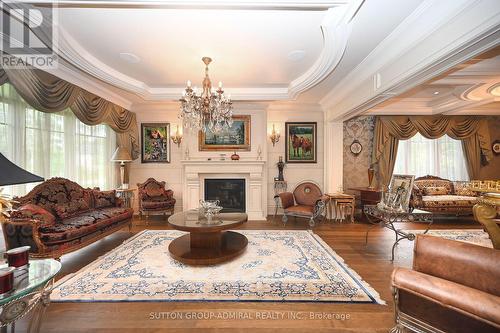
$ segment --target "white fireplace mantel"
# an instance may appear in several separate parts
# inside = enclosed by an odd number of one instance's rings
[[[204,180],[207,178],[243,178],[247,181],[245,183],[246,195],[246,211],[250,220],[265,220],[267,215],[267,183],[266,162],[262,160],[238,160],[240,161],[227,160],[223,161],[219,160],[181,160],[183,175],[183,190],[182,194],[183,200],[183,210],[199,208],[199,200],[204,198]]]

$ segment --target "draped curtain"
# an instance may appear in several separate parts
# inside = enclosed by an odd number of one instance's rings
[[[487,120],[483,117],[475,116],[381,116],[376,119],[373,153],[372,159],[377,166],[378,173],[377,177],[380,185],[387,185],[391,179],[395,163],[399,140],[406,140],[414,136],[417,132],[429,139],[436,139],[446,134],[452,138],[458,140],[462,140],[462,145],[464,152],[468,173],[471,179],[475,179],[478,177],[480,168],[482,164],[487,164],[492,157],[492,153],[490,149],[490,138]]]
[[[139,152],[138,128],[135,113],[129,111],[83,89],[43,71],[25,66],[17,68],[0,68],[0,85],[7,82],[11,83],[19,94],[29,104],[37,110],[50,113],[62,111],[69,108],[81,122],[88,125],[107,124],[116,132],[118,145],[126,147],[130,150],[133,159],[139,158]]]

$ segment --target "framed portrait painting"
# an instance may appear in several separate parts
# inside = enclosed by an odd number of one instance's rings
[[[317,163],[317,122],[285,122],[285,128],[286,138],[285,145],[286,153],[285,151],[286,163]]]
[[[394,200],[399,203],[402,208],[406,211],[410,210],[409,209],[409,205],[410,199],[412,193],[413,185],[415,177],[414,175],[407,175],[393,174],[390,182],[389,191],[394,194]]]
[[[169,140],[170,134],[170,123],[141,123],[141,139],[142,143],[141,150],[141,163],[170,163],[170,144]]]
[[[199,151],[233,151],[237,150],[242,151],[249,151],[251,148],[251,115],[236,115],[232,117],[233,119],[233,125],[227,130],[217,133],[199,131]]]

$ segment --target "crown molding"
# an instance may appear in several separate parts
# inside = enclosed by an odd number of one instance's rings
[[[487,0],[442,2],[437,0],[426,0],[410,15],[365,58],[362,62],[332,89],[320,102],[329,113],[329,119],[344,119],[352,117],[369,109],[393,96],[397,95],[446,71],[460,63],[497,45],[500,39],[499,29],[500,8],[493,6],[494,2]],[[374,84],[375,75],[381,80],[379,86]]]
[[[327,10],[330,8],[347,4],[348,0],[299,1],[293,0],[270,1],[262,0],[251,1],[241,0],[225,0],[211,1],[189,0],[144,0],[140,1],[136,0],[24,0],[28,3],[39,6],[45,6],[51,4],[55,4],[59,7],[96,8],[151,8],[174,9],[221,9],[244,10]]]

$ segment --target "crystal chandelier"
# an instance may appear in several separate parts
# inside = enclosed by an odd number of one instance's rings
[[[183,120],[183,126],[190,129],[201,130],[204,132],[208,131],[216,133],[226,130],[233,124],[232,115],[232,103],[230,97],[225,95],[222,86],[222,82],[220,82],[217,90],[213,93],[211,82],[208,73],[208,65],[211,63],[212,59],[208,57],[203,57],[202,60],[205,65],[205,77],[203,81],[203,91],[199,95],[196,86],[193,90],[191,87],[191,81],[187,81],[187,86],[183,92],[183,96],[180,100],[181,106],[179,117]]]

